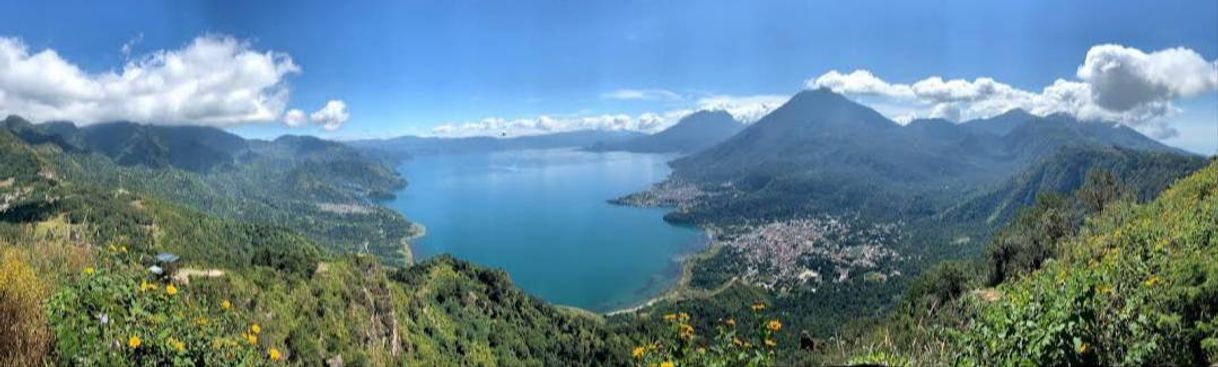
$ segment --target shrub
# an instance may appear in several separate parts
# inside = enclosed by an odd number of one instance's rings
[[[48,352],[50,336],[43,311],[43,306],[48,292],[47,288],[35,274],[32,268],[23,260],[20,252],[14,249],[0,248],[0,365],[9,366],[41,366]]]

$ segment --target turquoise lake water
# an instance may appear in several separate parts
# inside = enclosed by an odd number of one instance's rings
[[[550,302],[601,311],[633,306],[668,289],[679,275],[679,258],[706,245],[704,236],[697,228],[667,224],[661,219],[666,209],[636,208],[611,205],[605,201],[644,189],[670,174],[666,163],[673,155],[583,152],[569,149],[550,149],[417,157],[398,167],[410,184],[389,204],[411,220],[426,226],[426,235],[412,244],[417,261],[444,253],[482,265],[506,270],[515,283],[528,292]]]

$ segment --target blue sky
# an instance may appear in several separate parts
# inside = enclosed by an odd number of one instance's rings
[[[1109,42],[1148,53],[1176,47],[1187,48],[1209,62],[1218,58],[1218,2],[1212,1],[1036,1],[815,2],[795,1],[550,1],[546,2],[500,1],[336,2],[304,1],[5,1],[0,11],[0,36],[21,40],[31,54],[49,48],[88,74],[120,69],[133,57],[162,50],[180,50],[202,35],[221,35],[246,43],[249,50],[287,54],[300,71],[283,73],[282,85],[291,92],[284,108],[314,112],[331,100],[343,100],[350,119],[334,132],[314,127],[291,129],[276,121],[224,125],[246,136],[272,136],[285,133],[311,133],[340,138],[436,133],[435,126],[479,121],[626,115],[629,120],[653,112],[663,124],[682,111],[699,108],[715,98],[725,102],[793,94],[830,70],[865,70],[888,82],[910,84],[931,76],[953,79],[991,78],[1017,89],[1038,92],[1058,79],[1073,80],[1091,47]],[[1218,151],[1218,95],[1211,89],[1171,100],[1177,111],[1164,119],[1177,133],[1163,141],[1203,153]]]

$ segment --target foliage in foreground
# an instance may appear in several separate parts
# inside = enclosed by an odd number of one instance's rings
[[[883,356],[889,363],[923,365],[1102,365],[1125,366],[1158,365],[1207,365],[1218,363],[1218,262],[1218,165],[1213,164],[1173,186],[1152,202],[1139,206],[1120,199],[1120,188],[1087,186],[1070,201],[1047,199],[1028,209],[993,241],[988,261],[975,267],[965,264],[940,267],[925,274],[905,298],[906,307],[872,329],[854,349],[855,360],[867,360],[871,356]],[[1080,226],[1071,227],[1072,215],[1060,215],[1073,208],[1092,215]],[[1056,234],[1045,234],[1044,226],[1062,229]],[[987,281],[998,284],[994,288],[976,288]],[[943,304],[937,308],[926,308],[930,304]]]

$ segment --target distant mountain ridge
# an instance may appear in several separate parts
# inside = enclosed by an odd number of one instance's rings
[[[501,138],[495,137],[467,137],[459,138],[404,136],[385,139],[372,139],[348,141],[344,143],[372,155],[389,159],[402,159],[418,155],[449,154],[526,149],[573,148],[604,144],[611,144],[643,136],[645,134],[629,131],[587,130],[574,131],[540,135]]]
[[[660,132],[614,143],[604,143],[587,147],[593,151],[627,151],[645,153],[692,153],[703,150],[724,140],[744,129],[744,124],[738,121],[731,115],[724,111],[704,111],[695,112],[682,118],[674,125]]]

